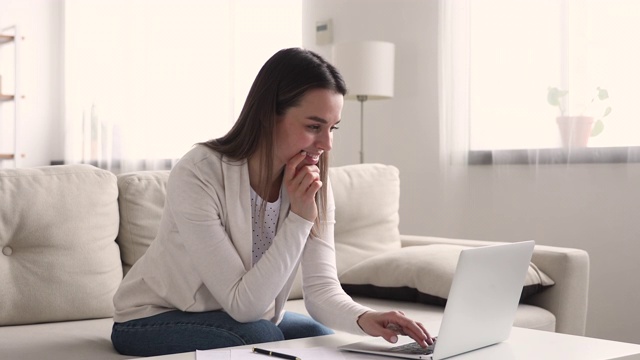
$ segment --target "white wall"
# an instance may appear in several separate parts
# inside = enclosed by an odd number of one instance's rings
[[[640,251],[640,164],[606,164],[527,166],[472,166],[459,178],[448,175],[439,165],[437,63],[438,1],[432,0],[303,0],[303,45],[327,57],[331,56],[330,46],[315,46],[315,21],[332,19],[335,28],[334,42],[357,40],[377,40],[390,41],[396,44],[396,79],[395,96],[392,100],[372,101],[365,103],[366,161],[393,164],[401,170],[401,233],[502,241],[534,239],[540,244],[580,248],[588,251],[591,258],[591,279],[587,335],[609,339],[640,343],[640,313],[635,308],[640,301],[640,263],[637,258]],[[343,113],[343,120],[334,140],[333,165],[357,163],[359,147],[359,103],[347,101]]]
[[[587,335],[591,336],[640,343],[640,312],[635,310],[635,304],[640,303],[639,263],[636,258],[640,251],[640,165],[518,166],[473,166],[460,180],[449,177],[439,166],[437,67],[438,6],[435,0],[303,0],[303,44],[330,58],[330,46],[315,46],[315,20],[333,19],[335,41],[360,40],[384,40],[396,43],[396,86],[394,99],[367,102],[365,108],[367,146],[365,150],[366,161],[396,165],[401,171],[401,229],[402,233],[503,241],[535,239],[542,244],[582,248],[590,252],[592,269]],[[22,166],[46,165],[53,159],[61,159],[63,154],[62,115],[62,45],[61,26],[62,2],[58,0],[25,1],[21,0],[0,0],[0,28],[18,22],[25,37],[23,73],[28,74],[24,85],[23,128],[26,132],[25,159]],[[359,162],[359,106],[357,102],[346,101],[340,130],[336,133],[333,154],[333,166]]]

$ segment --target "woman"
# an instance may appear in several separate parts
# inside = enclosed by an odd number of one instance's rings
[[[334,201],[327,178],[328,152],[332,146],[332,134],[339,122],[346,88],[343,79],[335,68],[315,53],[302,49],[292,48],[279,51],[267,61],[255,79],[238,120],[226,136],[197,145],[176,164],[169,177],[165,207],[157,236],[144,255],[128,272],[114,298],[115,312],[112,339],[115,348],[122,354],[149,356],[330,334],[329,327],[351,332],[383,337],[394,343],[399,333],[409,335],[424,347],[433,342],[423,325],[407,318],[400,312],[377,312],[356,303],[342,291],[336,275],[334,240]],[[302,267],[305,306],[312,318],[282,310],[299,266]]]

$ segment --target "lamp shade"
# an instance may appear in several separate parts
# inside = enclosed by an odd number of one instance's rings
[[[333,62],[344,78],[346,83],[348,92],[345,97],[347,99],[356,99],[358,95],[366,95],[371,100],[392,98],[394,94],[394,80],[395,46],[393,43],[378,41],[362,41],[358,42],[348,42],[335,44],[333,50]]]

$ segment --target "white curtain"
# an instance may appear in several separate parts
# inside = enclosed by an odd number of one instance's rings
[[[301,0],[257,0],[66,0],[64,17],[65,49],[65,163],[87,162],[118,172],[146,169],[170,168],[194,143],[221,136],[232,126],[240,110],[253,79],[264,62],[279,49],[301,45]]]
[[[445,169],[464,169],[468,161],[469,141],[469,19],[469,0],[445,1],[440,2],[439,43],[440,62],[439,81],[440,96],[439,101],[441,150],[440,148],[440,157]]]
[[[448,165],[464,166],[469,163],[504,164],[574,163],[579,162],[636,162],[640,160],[640,124],[637,120],[636,98],[640,91],[640,48],[632,45],[640,42],[640,2],[633,0],[541,0],[534,1],[514,0],[442,0],[440,4],[440,92],[441,159]],[[561,115],[559,108],[548,103],[548,92],[554,88],[569,91],[561,100],[566,110],[565,115],[590,117],[604,125],[602,133],[587,138],[587,146],[563,144],[557,117]],[[576,138],[579,131],[573,127],[568,137]],[[598,98],[601,89],[606,90],[607,98]]]

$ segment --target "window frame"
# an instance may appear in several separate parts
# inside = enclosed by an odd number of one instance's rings
[[[508,150],[472,150],[468,151],[468,165],[492,165],[496,163],[495,158],[500,158],[499,165],[524,165],[529,164],[544,165],[567,164],[609,164],[632,163],[640,163],[640,146],[628,146],[626,147],[569,148],[520,149]]]

